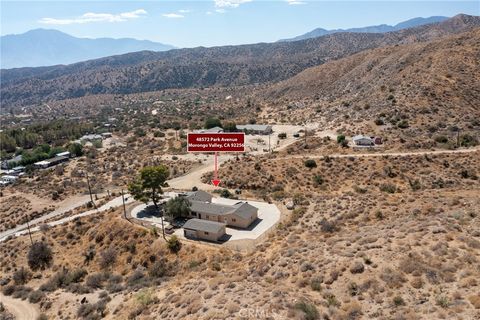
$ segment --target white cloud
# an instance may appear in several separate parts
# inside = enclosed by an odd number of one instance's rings
[[[215,12],[220,13],[225,13],[226,11],[227,10],[223,9],[219,8],[221,9],[216,9]]]
[[[39,22],[43,24],[54,25],[59,25],[82,24],[96,22],[122,22],[133,19],[139,18],[148,13],[143,9],[139,9],[130,12],[126,12],[118,14],[102,13],[91,13],[93,12],[86,13],[78,17],[69,19],[43,18]]]
[[[207,10],[206,15],[212,15],[213,13],[214,12],[208,11]]]
[[[215,7],[220,8],[236,8],[242,4],[245,3],[253,1],[251,0],[214,0],[215,4]]]
[[[168,13],[166,14],[162,14],[163,17],[170,18],[174,18],[172,19],[178,18],[176,19],[180,18],[184,18],[184,15],[179,14],[175,13]]]
[[[182,9],[177,11],[180,13],[189,13],[192,11],[188,9]]]
[[[306,2],[298,0],[284,0],[290,5],[299,5],[306,4]]]

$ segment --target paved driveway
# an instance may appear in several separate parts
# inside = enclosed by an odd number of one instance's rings
[[[235,229],[228,227],[226,229],[226,233],[231,236],[227,241],[241,240],[245,240],[249,239],[253,240],[259,237],[277,223],[280,219],[281,214],[276,205],[258,201],[228,199],[224,198],[213,198],[211,202],[215,203],[228,205],[232,205],[240,201],[245,201],[258,208],[258,220],[252,224],[249,229]],[[180,237],[184,238],[183,232],[183,228],[176,229],[175,234]]]

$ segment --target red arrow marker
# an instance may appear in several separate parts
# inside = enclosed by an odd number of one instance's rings
[[[218,187],[219,183],[220,185],[221,180],[218,179],[218,174],[217,161],[217,157],[218,153],[216,151],[215,153],[214,162],[215,164],[214,179],[212,180],[211,181],[214,186]]]

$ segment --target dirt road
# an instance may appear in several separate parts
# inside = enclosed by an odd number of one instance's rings
[[[445,154],[468,153],[472,153],[480,151],[480,148],[470,148],[468,149],[444,150],[427,150],[423,151],[401,152],[392,152],[370,153],[355,153],[343,154],[321,155],[290,155],[273,159],[271,160],[278,160],[302,158],[317,159],[322,159],[328,156],[330,158],[338,158],[361,157],[375,157],[392,156],[402,157],[409,156],[426,155]]]
[[[35,305],[23,300],[11,298],[0,293],[0,302],[2,302],[7,310],[12,313],[15,319],[22,320],[35,320],[40,316],[39,308]]]

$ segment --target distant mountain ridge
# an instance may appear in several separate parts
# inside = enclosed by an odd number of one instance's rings
[[[408,21],[401,22],[393,26],[385,24],[357,28],[343,29],[337,29],[329,30],[321,28],[317,28],[307,33],[292,38],[279,40],[281,42],[295,41],[313,38],[336,33],[344,32],[365,33],[383,33],[402,30],[403,29],[409,28],[435,23],[442,22],[450,18],[441,16],[440,16],[434,16],[426,18],[419,17],[407,20]]]
[[[87,60],[145,50],[158,51],[163,51],[173,49],[173,46],[145,40],[140,40],[129,38],[114,39],[110,38],[99,38],[95,39],[83,38],[78,38],[56,30],[48,29],[35,29],[22,34],[8,35],[0,37],[1,49],[1,54],[0,65],[2,69],[25,67],[31,67],[48,66],[62,64],[69,64]]]
[[[480,17],[461,14],[440,23],[432,24],[386,33],[338,33],[315,38],[291,42],[263,43],[248,45],[205,48],[177,49],[164,52],[143,51],[82,62],[65,66],[0,70],[0,101],[5,108],[36,104],[44,102],[101,94],[126,94],[173,89],[238,86],[273,83],[290,78],[308,68],[343,58],[368,49],[405,44],[426,42],[446,36],[462,33],[480,27]]]

